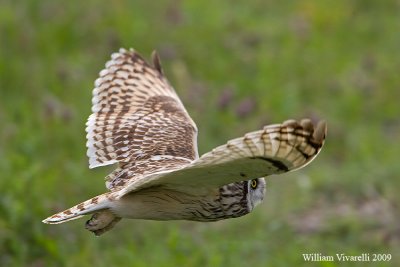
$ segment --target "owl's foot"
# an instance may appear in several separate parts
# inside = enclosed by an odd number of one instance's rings
[[[106,232],[114,227],[117,222],[121,220],[121,218],[120,217],[116,217],[111,211],[107,210],[103,210],[92,215],[92,218],[86,222],[85,228],[88,230],[92,232],[97,236],[98,236]]]

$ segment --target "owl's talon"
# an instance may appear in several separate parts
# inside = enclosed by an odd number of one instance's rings
[[[97,236],[98,236],[111,229],[121,218],[117,217],[111,212],[107,210],[103,210],[105,211],[98,212],[92,215],[92,218],[86,222],[85,227],[88,230],[92,232]]]

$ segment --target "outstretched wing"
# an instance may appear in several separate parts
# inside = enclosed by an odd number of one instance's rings
[[[146,63],[144,59],[134,50],[121,49],[118,53],[112,54],[111,60],[106,63],[106,68],[100,72],[100,76],[95,82],[92,101],[92,113],[87,122],[87,152],[90,168],[112,164],[118,162],[120,167],[107,177],[107,185],[109,189],[123,185],[134,175],[143,175],[165,169],[169,166],[183,166],[198,158],[197,145],[197,128],[185,109],[179,98],[164,76],[157,53],[153,53],[153,67]],[[164,164],[167,157],[171,164]],[[159,155],[164,155],[161,159]]]
[[[174,187],[219,187],[230,183],[278,174],[298,169],[303,167],[310,163],[317,155],[320,151],[324,143],[327,129],[326,123],[322,120],[315,128],[309,119],[304,119],[299,123],[293,120],[287,121],[281,124],[270,125],[261,130],[249,133],[243,137],[231,140],[226,144],[214,149],[189,165],[173,171],[169,170],[153,174],[143,179],[139,177],[128,184],[122,189],[115,193],[115,197],[118,198],[130,192],[138,190],[146,187],[160,185]]]

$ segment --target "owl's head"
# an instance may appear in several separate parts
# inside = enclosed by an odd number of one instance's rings
[[[255,206],[256,206],[262,202],[263,200],[266,189],[266,183],[263,177],[247,181],[248,192],[247,197],[247,204],[250,212]]]

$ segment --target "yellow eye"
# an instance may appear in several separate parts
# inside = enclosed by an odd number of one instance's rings
[[[251,180],[250,184],[251,182],[251,188],[254,189],[257,187],[257,180],[255,179],[253,180]]]

